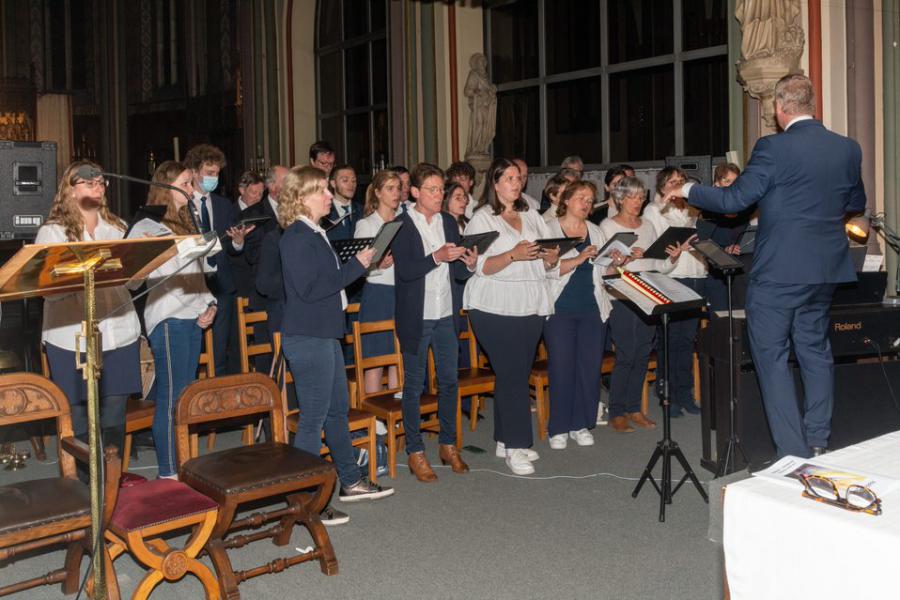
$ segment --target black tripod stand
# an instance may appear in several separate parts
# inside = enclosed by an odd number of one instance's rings
[[[734,327],[732,287],[733,278],[736,268],[722,268],[721,271],[726,278],[728,298],[728,337],[729,359],[729,435],[723,456],[719,458],[715,476],[720,477],[733,472],[735,468],[735,459],[738,452],[744,464],[750,464],[736,431],[735,422],[736,406],[735,385],[734,344],[735,340]]]
[[[665,522],[665,506],[672,503],[672,497],[689,478],[705,502],[709,502],[707,495],[678,445],[671,437],[670,421],[669,368],[668,329],[669,321],[669,312],[662,312],[664,362],[664,376],[662,405],[663,411],[663,438],[659,441],[632,494],[636,498],[645,482],[649,480],[660,496],[660,503],[659,522]],[[680,463],[685,473],[676,485],[672,488],[671,471],[671,465],[673,456]],[[652,472],[657,462],[662,458],[662,473],[658,482],[653,476]]]
[[[724,251],[721,247],[711,240],[705,240],[695,243],[692,247],[707,259],[707,264],[712,268],[722,273],[726,279],[728,302],[729,400],[729,436],[723,455],[718,457],[715,477],[720,477],[734,471],[736,456],[739,452],[744,464],[750,464],[736,431],[735,420],[736,408],[734,343],[735,343],[732,284],[735,273],[743,269],[743,265],[738,259]]]

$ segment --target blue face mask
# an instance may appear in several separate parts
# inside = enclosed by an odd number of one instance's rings
[[[201,185],[202,190],[206,193],[210,193],[214,191],[218,186],[219,179],[218,176],[203,176],[202,180]]]

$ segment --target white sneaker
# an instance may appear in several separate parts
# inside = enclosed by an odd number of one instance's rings
[[[568,436],[576,441],[579,446],[590,446],[594,445],[594,439],[592,434],[586,429],[582,429],[577,431],[570,431]]]
[[[496,448],[495,455],[500,458],[507,458],[507,452],[505,446],[503,442],[496,442]],[[527,459],[532,462],[536,461],[540,458],[539,454],[535,451],[531,449],[518,449],[522,452],[524,452]]]
[[[607,425],[609,417],[608,413],[608,409],[605,402],[600,401],[598,407],[598,413],[596,423],[596,425]]]
[[[526,475],[533,474],[535,470],[531,462],[526,456],[524,449],[511,449],[507,451],[506,464],[514,474],[521,475]]]
[[[549,440],[549,444],[551,449],[560,450],[567,448],[567,436],[564,432],[563,434],[558,434],[551,436]]]

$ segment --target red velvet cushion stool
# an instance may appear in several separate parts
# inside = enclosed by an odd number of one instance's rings
[[[216,502],[177,480],[159,479],[153,481],[139,482],[120,489],[118,500],[106,534],[110,554],[113,560],[127,550],[137,560],[151,569],[140,582],[132,597],[136,600],[147,598],[158,583],[164,579],[171,581],[179,580],[189,571],[202,582],[208,600],[218,599],[220,595],[218,580],[208,567],[199,562],[196,557],[206,543],[216,521],[219,506]],[[194,531],[183,549],[173,549],[162,539],[162,535],[185,527],[193,527]]]

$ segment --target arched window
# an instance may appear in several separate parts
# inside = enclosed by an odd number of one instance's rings
[[[317,7],[316,48],[318,137],[331,143],[335,149],[338,162],[349,162],[361,174],[367,174],[389,158],[388,56],[387,49],[387,0],[319,0]]]
[[[567,155],[578,154],[588,163],[661,160],[668,155],[723,155],[728,149],[727,0],[486,0],[485,35],[493,83],[497,84],[497,133],[494,140],[494,155],[524,157],[529,164],[555,166]]]

